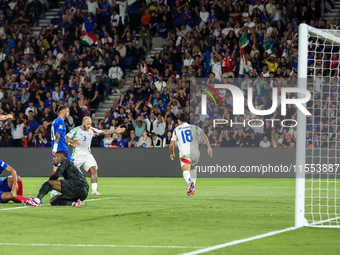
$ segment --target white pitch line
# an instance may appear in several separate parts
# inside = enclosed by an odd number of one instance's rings
[[[47,246],[68,247],[86,247],[115,248],[157,248],[184,249],[205,248],[204,246],[171,246],[151,245],[107,245],[87,244],[45,244],[25,243],[0,243],[0,246],[41,246],[45,247]]]
[[[112,199],[123,198],[131,198],[129,197],[107,197],[109,198],[105,198],[91,199],[85,200],[85,202],[95,201],[104,200]],[[21,209],[30,208],[33,206],[17,206],[19,207],[4,208],[0,209],[0,211],[12,210]],[[44,205],[40,205],[39,207],[48,206],[50,206],[50,204],[42,204]]]
[[[193,255],[200,254],[223,248],[251,241],[267,237],[282,233],[298,229],[297,227],[289,227],[291,228],[281,229],[283,230],[274,231],[259,235],[243,239],[233,241],[222,244],[217,245],[205,248],[191,252],[185,253],[180,255]]]

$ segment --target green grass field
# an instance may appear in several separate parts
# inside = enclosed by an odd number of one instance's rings
[[[83,254],[180,254],[211,246],[287,228],[294,225],[294,179],[198,179],[194,196],[187,197],[185,181],[180,178],[99,178],[99,190],[104,196],[89,196],[83,207],[54,207],[48,206],[49,195],[45,197],[43,207],[32,207],[12,203],[0,204],[1,227],[0,238],[0,254]],[[332,229],[302,228],[300,229],[212,251],[204,254],[262,254],[306,254],[311,255],[328,254],[340,254],[340,229]],[[46,178],[23,178],[24,196],[35,195]],[[68,245],[97,245],[96,247],[66,246]],[[25,246],[25,244],[45,244],[48,246]],[[5,210],[10,208],[21,208],[17,209]]]

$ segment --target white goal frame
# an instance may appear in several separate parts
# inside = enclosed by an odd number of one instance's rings
[[[295,193],[295,227],[301,227],[305,226],[316,227],[340,227],[339,225],[329,226],[321,224],[322,225],[309,224],[305,217],[305,189],[306,185],[305,172],[300,170],[301,165],[303,170],[306,162],[306,116],[297,108],[298,113],[297,116],[297,132],[298,134],[296,144],[296,170]],[[306,24],[299,24],[298,43],[298,87],[300,88],[307,89],[308,54],[309,42],[309,36],[315,36],[326,41],[330,42],[334,45],[340,45],[340,37],[338,37],[328,33],[329,30],[317,29]],[[297,98],[303,98],[303,94],[299,93]]]

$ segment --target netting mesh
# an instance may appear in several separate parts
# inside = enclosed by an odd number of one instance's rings
[[[319,30],[313,29],[309,31],[308,46],[308,56],[307,87],[312,92],[312,97],[307,106],[308,110],[312,113],[313,117],[307,117],[306,124],[306,159],[305,206],[305,216],[310,226],[323,227],[339,227],[340,219],[340,162],[339,158],[340,154],[340,80],[339,70],[340,30]]]

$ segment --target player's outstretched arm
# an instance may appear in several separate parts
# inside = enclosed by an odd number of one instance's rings
[[[3,121],[1,120],[5,120],[9,119],[9,120],[13,119],[13,116],[10,114],[6,115],[0,115],[0,120]]]
[[[106,135],[114,134],[115,133],[123,133],[125,130],[125,128],[118,128],[114,130],[103,130],[101,133],[101,134]]]
[[[17,176],[17,172],[10,166],[9,165],[6,169],[6,171],[10,173],[12,176],[13,181],[13,185],[12,185],[11,189],[13,192],[17,192],[18,188]]]
[[[170,144],[169,148],[170,146],[170,159],[173,160],[174,160],[175,156],[174,152],[175,146],[175,141],[171,141]]]
[[[203,129],[200,133],[200,135],[204,141],[208,148],[208,152],[207,150],[208,155],[212,157],[212,149],[208,138],[204,132],[203,133]]]

